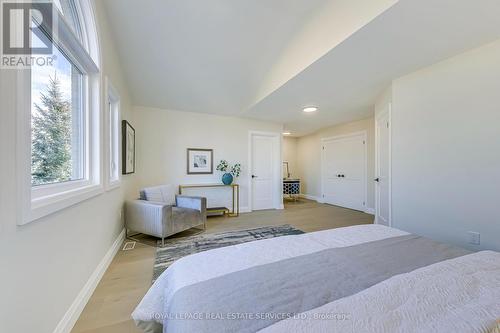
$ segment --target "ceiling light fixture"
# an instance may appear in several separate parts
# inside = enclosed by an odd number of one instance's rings
[[[303,112],[309,113],[318,111],[319,108],[314,106],[308,106],[310,107],[305,107],[303,108]]]
[[[283,132],[283,135],[287,135],[285,136],[291,135],[291,132],[287,131]]]

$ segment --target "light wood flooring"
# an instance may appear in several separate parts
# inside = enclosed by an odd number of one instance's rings
[[[144,239],[144,243],[137,243],[135,249],[130,251],[119,251],[99,284],[72,331],[74,333],[118,333],[141,332],[134,324],[130,315],[149,288],[151,284],[155,254],[155,248],[146,244],[154,244],[154,239]],[[373,223],[373,216],[361,212],[301,199],[300,201],[285,203],[285,210],[274,210],[260,211],[244,214],[234,218],[212,217],[208,219],[206,233],[212,233],[233,230],[246,229],[263,226],[289,224],[305,232],[309,232],[361,224],[368,224]],[[177,236],[184,236],[189,235],[188,231]]]

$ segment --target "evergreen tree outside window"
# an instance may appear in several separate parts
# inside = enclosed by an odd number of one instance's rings
[[[18,225],[24,225],[93,197],[101,194],[105,188],[103,173],[107,173],[102,162],[103,150],[102,115],[100,57],[99,42],[92,0],[53,0],[52,20],[42,20],[36,15],[31,16],[31,20],[42,24],[42,28],[38,30],[47,36],[31,33],[30,40],[31,47],[42,47],[49,40],[52,44],[52,62],[41,65],[34,61],[27,70],[19,71],[16,80],[18,99],[16,105],[19,113],[16,122],[18,149],[15,157],[19,162],[19,176]],[[44,38],[43,44],[39,38]]]
[[[82,74],[60,51],[55,50],[56,60],[53,67],[41,66],[33,66],[31,71],[32,79],[32,119],[31,123],[32,131],[31,163],[32,181],[33,186],[64,182],[82,179],[85,171],[83,154],[84,150],[82,109],[81,105],[82,95]]]

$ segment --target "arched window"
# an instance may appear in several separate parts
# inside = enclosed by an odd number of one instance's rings
[[[53,0],[54,4],[59,12],[66,21],[72,30],[81,42],[85,44],[85,39],[83,38],[82,29],[80,22],[77,6],[75,1],[69,0]]]
[[[54,5],[72,31],[92,58],[97,65],[99,62],[99,50],[97,36],[96,24],[91,4],[89,0],[78,1],[76,0],[54,0]]]
[[[31,19],[32,26],[30,34],[33,61],[27,70],[21,70],[20,85],[24,87],[22,101],[30,95],[30,102],[20,106],[24,115],[21,119],[25,151],[21,151],[27,172],[22,181],[24,197],[20,224],[25,224],[102,192],[100,139],[100,103],[99,96],[100,82],[99,47],[96,24],[91,0],[54,0],[50,9],[35,7]],[[47,61],[37,61],[39,56],[33,50],[36,45],[47,47],[51,50],[49,56],[43,55]]]

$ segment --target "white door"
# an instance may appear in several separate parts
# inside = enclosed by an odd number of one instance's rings
[[[382,113],[377,117],[375,125],[376,127],[376,158],[375,189],[376,203],[375,207],[376,219],[376,223],[389,226],[391,217],[390,198],[390,145],[390,105],[388,105],[386,111]]]
[[[366,137],[365,133],[361,133],[342,137],[323,140],[322,176],[323,202],[356,210],[365,210],[366,182]]]
[[[251,164],[252,208],[254,210],[259,210],[276,208],[274,204],[274,199],[276,179],[275,170],[276,168],[275,161],[277,157],[276,145],[277,137],[253,134],[251,137],[251,147],[252,160]]]

